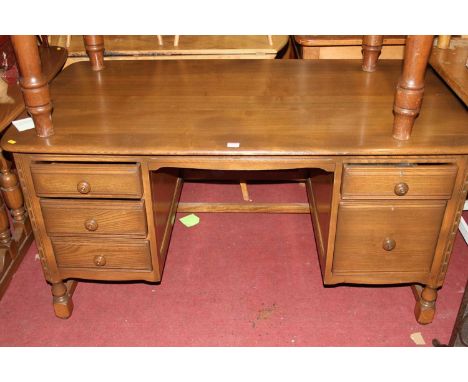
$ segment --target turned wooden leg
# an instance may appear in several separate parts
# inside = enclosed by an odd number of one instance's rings
[[[0,245],[6,246],[10,246],[9,245],[11,241],[11,236],[9,219],[7,211],[4,204],[3,200],[0,200]]]
[[[383,42],[383,36],[379,35],[369,35],[367,36],[363,36],[362,51],[363,57],[362,70],[368,72],[372,72],[376,70],[377,60],[381,53]]]
[[[20,72],[20,84],[24,99],[26,108],[33,119],[37,135],[41,137],[47,137],[53,135],[53,126],[51,116],[52,107],[48,84],[45,77],[42,73],[41,63],[37,44],[36,37],[27,35],[21,36],[11,36],[12,42]]]
[[[435,304],[437,297],[437,290],[433,288],[425,286],[421,293],[417,292],[418,297],[415,306],[415,316],[418,323],[423,324],[428,324],[432,322],[435,314]]]
[[[65,319],[70,317],[72,313],[73,309],[73,302],[68,290],[64,282],[59,282],[57,283],[53,283],[52,286],[53,304],[55,313],[57,317]]]
[[[431,50],[433,41],[433,36],[419,35],[421,36],[408,36],[406,42],[403,71],[397,86],[393,110],[394,112],[393,137],[400,140],[409,140],[413,126],[416,118],[419,113],[423,97],[424,89],[424,80],[427,64]]]
[[[104,40],[103,36],[90,35],[83,36],[85,48],[91,64],[92,70],[99,71],[104,68]]]
[[[15,173],[11,171],[11,165],[4,157],[2,152],[0,149],[0,189],[6,205],[10,210],[14,221],[24,222],[25,218],[25,212],[23,195],[19,185],[18,179]]]

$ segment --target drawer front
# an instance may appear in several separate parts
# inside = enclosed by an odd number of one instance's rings
[[[110,201],[88,200],[84,201],[76,200],[42,199],[40,202],[46,229],[50,236],[65,236],[84,235],[88,236],[111,235],[146,236],[147,228],[145,210],[143,201]]]
[[[140,168],[139,164],[87,164],[65,163],[33,163],[31,166],[31,171],[36,194],[45,197],[67,197],[112,198],[141,198],[142,194],[142,185]]]
[[[457,171],[457,166],[453,165],[435,165],[401,166],[345,165],[342,186],[342,198],[371,199],[385,198],[400,199],[422,198],[443,199],[450,199],[452,193]]]
[[[89,240],[77,238],[52,238],[51,240],[56,260],[59,267],[72,268],[111,269],[152,270],[149,242],[145,240]]]
[[[339,206],[336,239],[333,261],[333,272],[340,273],[395,272],[424,272],[429,271],[432,263],[447,202],[438,200],[429,201],[386,201],[366,202],[342,201]]]

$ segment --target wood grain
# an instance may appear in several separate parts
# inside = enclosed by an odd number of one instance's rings
[[[49,197],[71,197],[94,198],[140,198],[142,194],[140,169],[138,164],[86,164],[82,163],[78,164],[74,163],[35,163],[31,165],[31,170],[35,191],[38,196]],[[89,191],[79,192],[78,185],[85,181],[89,186]]]
[[[382,61],[378,71],[372,74],[361,72],[359,61],[333,60],[308,61],[304,60],[214,61],[165,61],[109,62],[105,70],[98,73],[89,70],[88,63],[78,63],[65,69],[54,83],[51,90],[55,108],[54,114],[55,136],[46,141],[39,139],[33,130],[19,133],[11,128],[1,142],[5,149],[21,152],[66,154],[163,155],[343,155],[461,154],[468,151],[467,113],[465,108],[436,75],[429,71],[426,83],[426,97],[411,140],[405,144],[391,138],[393,118],[391,111],[401,63]],[[240,147],[235,149],[227,147],[227,142],[239,142]],[[11,139],[17,141],[13,146],[7,142]],[[132,76],[120,75],[131,72]]]
[[[307,203],[255,203],[257,202],[249,203],[206,203],[184,202],[178,204],[178,213],[193,213],[214,212],[223,213],[288,213],[297,214],[310,213],[309,206]]]
[[[344,171],[342,189],[342,199],[352,198],[397,199],[408,199],[417,198],[448,199],[451,197],[454,184],[458,169],[457,166],[448,164],[431,166],[425,165],[407,165],[403,164],[403,166],[391,165],[386,166],[364,165],[349,165],[345,166]],[[408,186],[408,192],[401,196],[395,193],[395,187],[402,182]]]
[[[148,241],[126,240],[88,240],[73,238],[53,238],[52,243],[57,261],[59,267],[76,268],[91,268],[99,270],[114,269],[120,269],[151,270],[151,260]],[[105,259],[105,265],[96,265],[95,260],[95,256],[103,256]]]
[[[77,235],[94,236],[105,235],[146,236],[147,231],[146,216],[144,210],[144,203],[141,201],[117,201],[77,200],[68,200],[42,199],[40,202],[47,232],[51,236],[64,236]]]
[[[333,273],[394,272],[428,272],[431,267],[442,221],[445,211],[446,201],[385,201],[373,202],[341,201],[338,214],[337,235],[333,264]],[[396,242],[395,249],[388,251],[383,248],[383,243],[388,237]]]

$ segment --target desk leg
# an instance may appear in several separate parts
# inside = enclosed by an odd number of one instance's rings
[[[383,35],[368,35],[363,37],[362,50],[363,57],[362,70],[368,72],[372,72],[376,70],[377,61],[381,53],[383,42]]]
[[[423,324],[428,324],[432,322],[435,314],[436,308],[437,290],[433,288],[427,286],[423,288],[420,286],[416,285],[412,287],[416,300],[415,311],[414,309],[416,319],[418,323]]]
[[[420,36],[408,36],[406,42],[403,71],[397,86],[393,110],[394,114],[393,137],[399,140],[409,140],[416,117],[419,113],[423,97],[424,89],[424,80],[427,64],[431,50],[434,36],[422,35]]]
[[[72,295],[74,288],[75,284],[73,284],[67,288],[67,286],[63,281],[56,283],[52,284],[52,288],[53,302],[54,310],[57,317],[65,319],[70,317],[73,310],[73,306]]]

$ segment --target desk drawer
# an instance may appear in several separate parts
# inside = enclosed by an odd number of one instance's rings
[[[140,168],[139,164],[91,164],[69,163],[34,163],[30,166],[35,189],[37,195],[44,197],[69,197],[112,198],[141,198],[142,194],[142,185]]]
[[[82,201],[78,200],[42,199],[40,202],[46,229],[50,236],[85,235],[89,236],[106,235],[119,235],[140,236],[145,237],[147,232],[146,216],[143,201],[113,201],[91,200]]]
[[[72,268],[113,269],[152,270],[149,242],[145,240],[113,240],[69,238],[52,238],[52,244],[56,260],[59,267]]]
[[[452,192],[457,172],[457,166],[449,164],[445,165],[426,165],[404,166],[390,165],[386,166],[380,165],[376,166],[372,165],[345,165],[342,186],[342,199],[348,199],[354,198],[359,199],[402,199],[421,198],[444,199],[450,199]]]
[[[356,201],[342,201],[339,206],[336,239],[333,261],[333,272],[340,273],[395,272],[429,272],[432,263],[447,202],[440,200],[418,201],[407,201],[378,201],[374,202]]]

